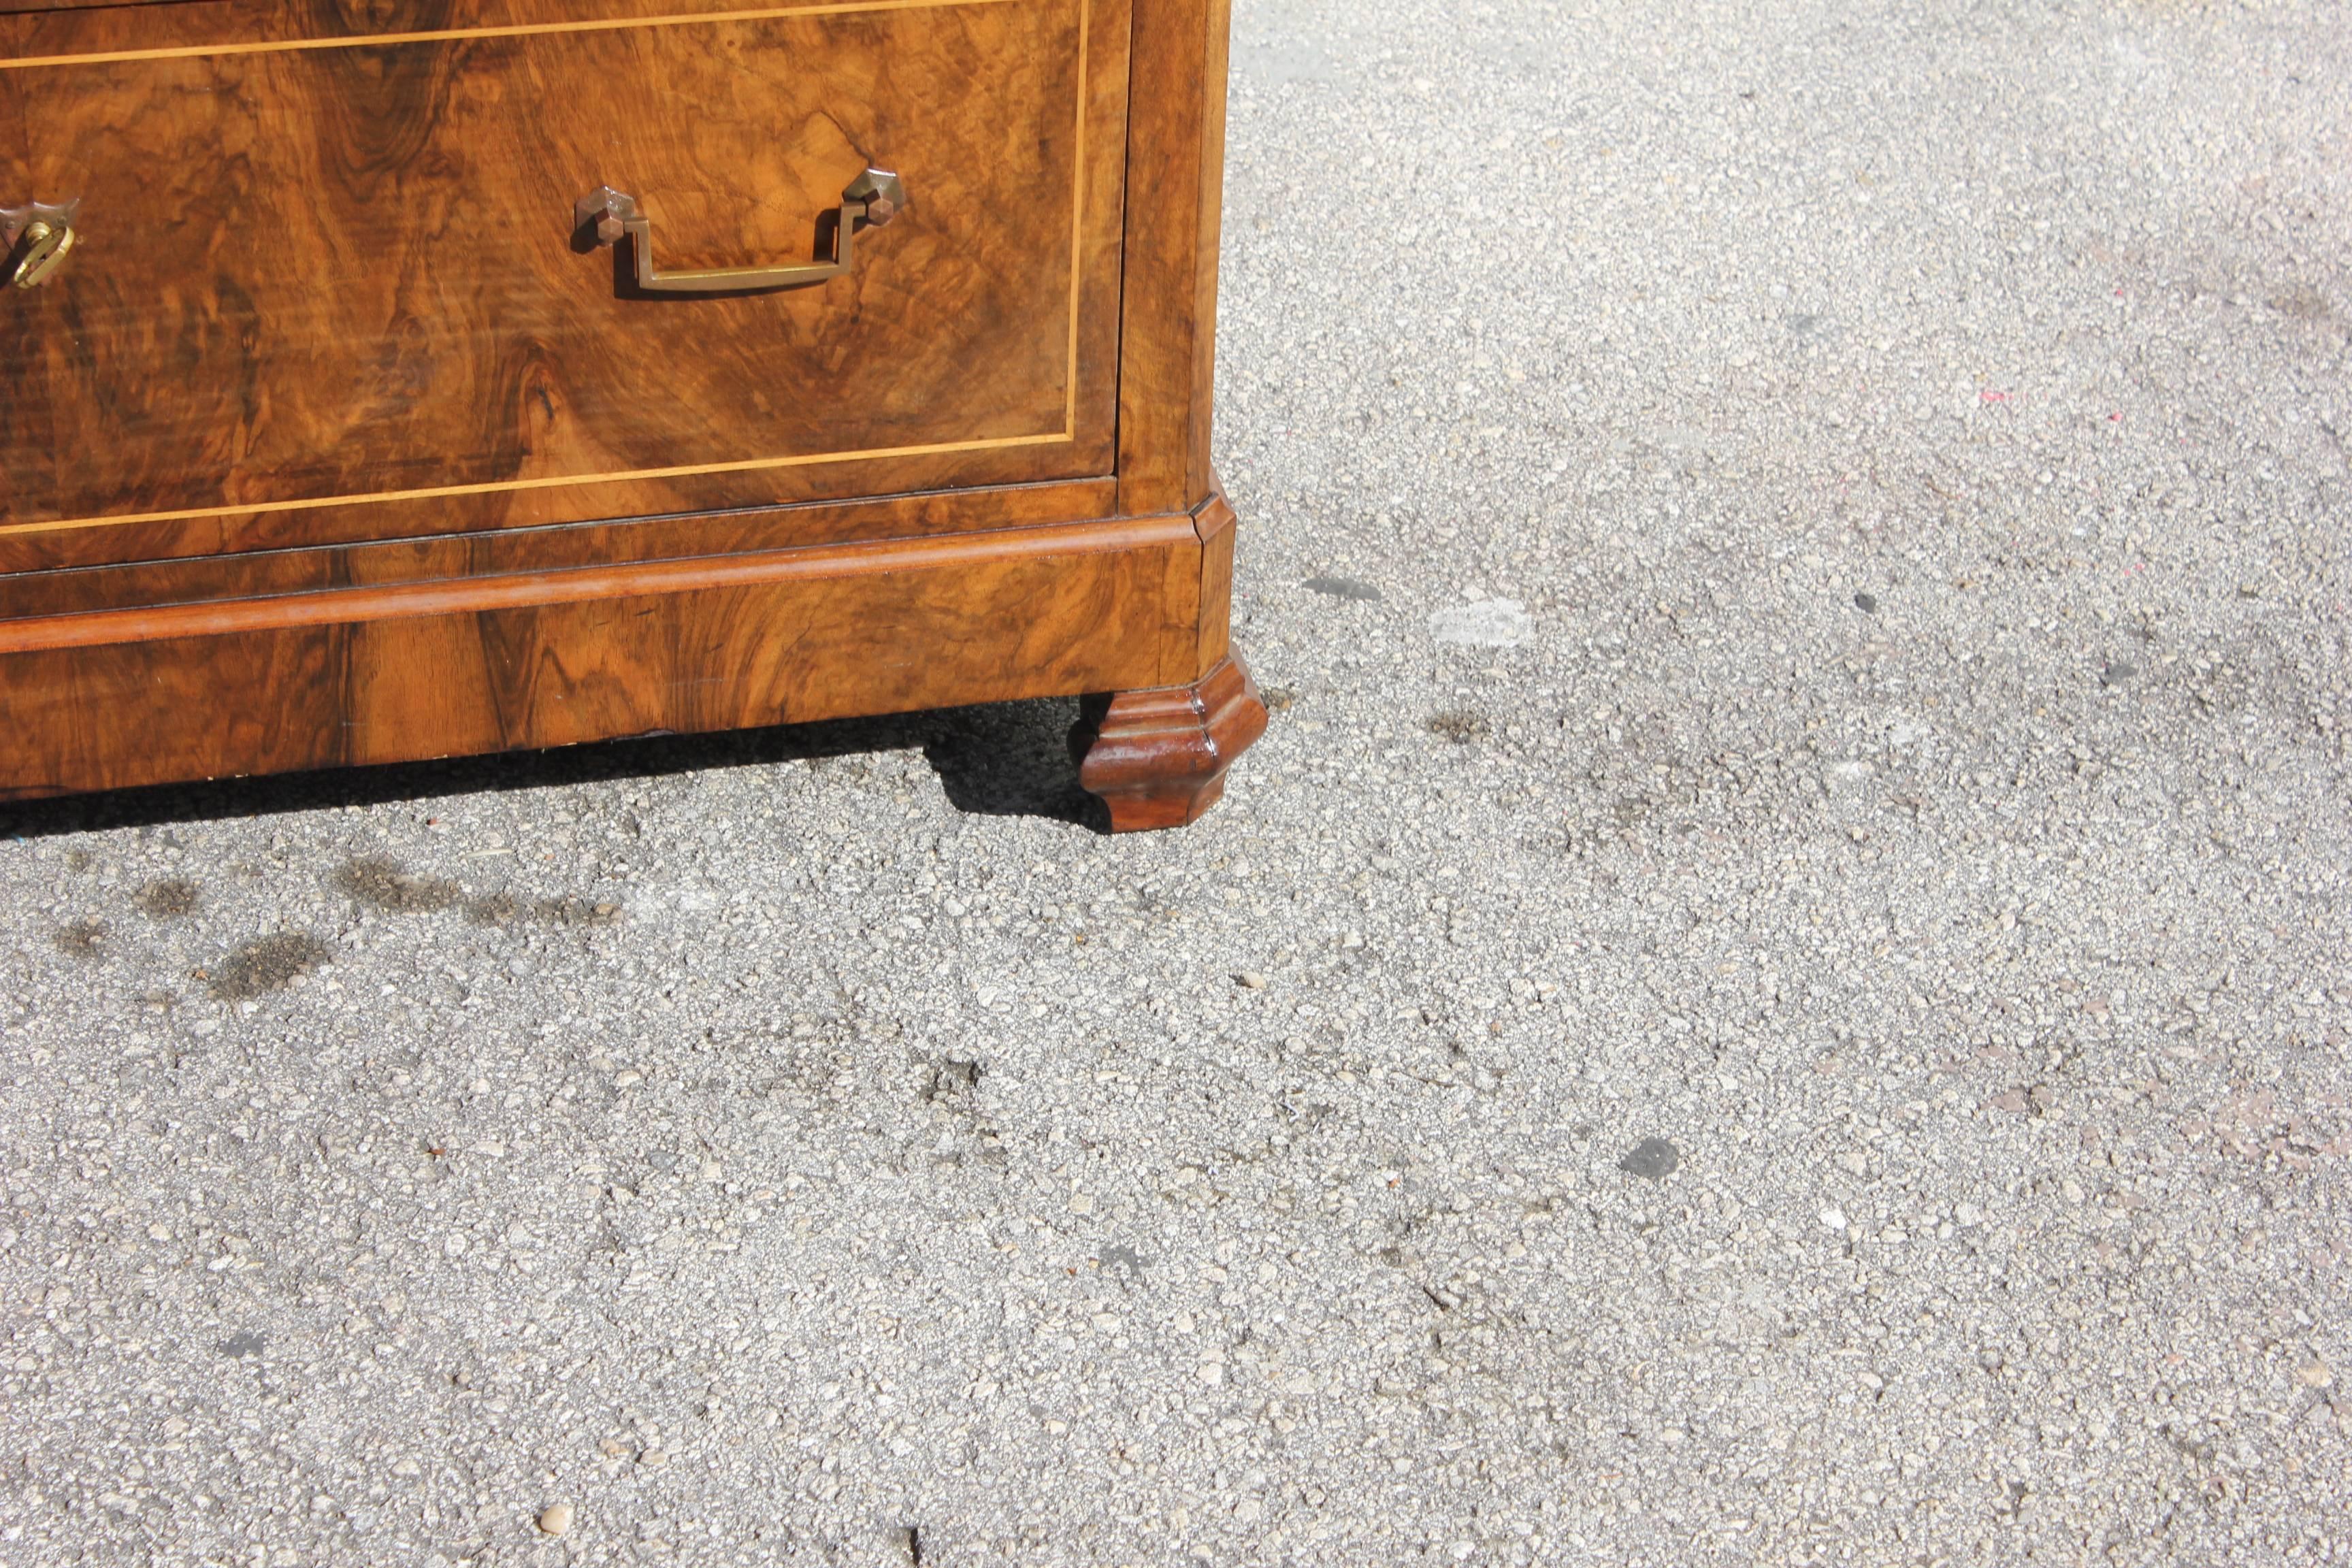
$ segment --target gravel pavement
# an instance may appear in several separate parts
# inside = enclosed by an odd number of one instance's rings
[[[1187,832],[1109,840],[1084,825],[1062,745],[1066,702],[10,809],[0,826],[0,1563],[216,1564],[2308,1563],[2352,1562],[2352,933],[2346,727],[2352,724],[2352,16],[2342,4],[1238,1],[1223,332],[1221,466],[1244,519],[1236,625],[1277,713],[1213,817]]]

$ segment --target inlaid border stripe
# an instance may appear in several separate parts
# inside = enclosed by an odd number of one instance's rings
[[[1076,108],[1074,153],[1075,167],[1068,305],[1069,323],[1066,363],[1064,434],[1074,441],[1076,429],[1079,373],[1080,318],[1079,307],[1083,269],[1086,201],[1090,172],[1087,162],[1087,132],[1094,85],[1090,74],[1091,0],[1080,0],[1078,54],[1076,86]]]
[[[1198,547],[1191,515],[1176,513],[901,539],[797,547],[753,553],[593,565],[299,592],[245,599],[71,613],[0,623],[0,655],[152,640],[281,630],[300,626],[344,625],[452,614],[474,614],[669,594],[736,589],[798,580],[945,571],[1017,559]]]
[[[677,466],[574,476],[557,475],[530,479],[329,496],[2,525],[0,537],[100,526],[117,526],[293,512],[343,506],[507,493],[605,483],[660,480],[708,475],[749,472],[829,463],[984,451],[1066,443],[1074,438],[1066,432],[871,449],[748,459],[719,464]]]
[[[1011,4],[1021,0],[842,0],[838,3],[766,7],[745,10],[515,25],[360,36],[180,46],[146,49],[0,59],[0,71],[206,58],[616,31],[635,29]]]
[[[1,524],[0,537],[121,526],[298,512],[331,508],[730,474],[856,461],[956,454],[1074,443],[1076,437],[1080,329],[1088,168],[1086,161],[1087,120],[1092,107],[1090,67],[1091,0],[1078,0],[1079,33],[1076,98],[1073,206],[1064,428],[1058,432],[884,448],[804,454],[705,464],[392,490]],[[360,44],[435,42],[479,37],[508,37],[615,30],[626,27],[740,22],[803,16],[825,16],[1024,3],[1028,0],[864,0],[857,2],[682,16],[381,36],[373,38],[302,41],[282,46],[289,48]],[[8,65],[179,58],[224,52],[249,53],[280,47],[269,45],[230,50],[201,49],[143,51],[110,56],[57,57],[46,61],[1,62]]]

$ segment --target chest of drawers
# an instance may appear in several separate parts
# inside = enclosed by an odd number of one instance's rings
[[[1265,715],[1226,633],[1234,521],[1208,467],[1225,48],[1223,0],[847,0],[748,7],[736,0],[180,0],[104,7],[60,0],[0,18],[0,799],[1034,698],[1083,695],[1081,777],[1120,829],[1181,825],[1208,807]]]

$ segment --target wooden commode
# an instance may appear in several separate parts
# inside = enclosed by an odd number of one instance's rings
[[[59,0],[0,17],[0,799],[1044,697],[1085,695],[1081,776],[1122,830],[1192,821],[1266,720],[1226,634],[1234,520],[1208,467],[1225,62],[1223,0],[855,0],[755,7],[717,0],[174,0],[105,6]]]

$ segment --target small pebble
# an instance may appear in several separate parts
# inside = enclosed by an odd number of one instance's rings
[[[573,1521],[573,1507],[568,1503],[557,1503],[548,1507],[539,1514],[537,1523],[540,1530],[548,1536],[561,1536],[568,1532]]]
[[[1253,990],[1263,990],[1266,988],[1267,979],[1263,973],[1256,972],[1242,972],[1234,976],[1237,984],[1244,989]]]
[[[1853,601],[1856,608],[1866,614],[1876,614],[1878,605],[1875,596],[1865,591],[1855,593]]]
[[[1848,1220],[1843,1210],[1835,1206],[1828,1206],[1821,1210],[1818,1217],[1824,1226],[1832,1230],[1842,1232],[1847,1227]]]

